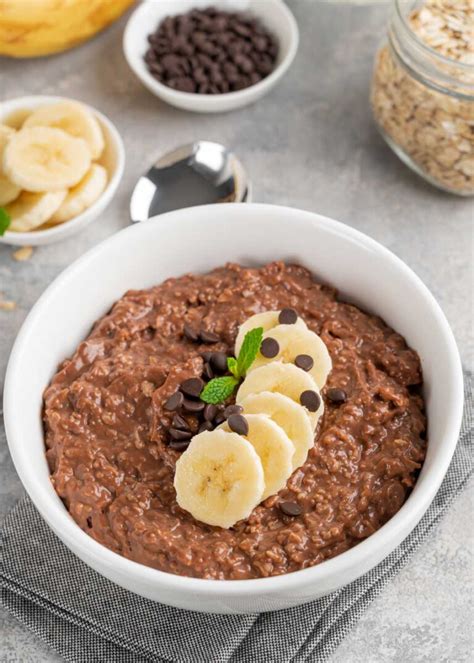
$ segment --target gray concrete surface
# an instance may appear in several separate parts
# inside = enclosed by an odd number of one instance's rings
[[[0,59],[0,100],[26,94],[59,94],[78,98],[97,106],[115,121],[124,138],[127,152],[127,166],[120,190],[103,217],[85,232],[64,243],[36,250],[28,263],[14,262],[11,247],[0,246],[0,291],[18,303],[15,312],[0,311],[0,373],[3,377],[11,345],[25,316],[43,290],[61,270],[90,247],[126,225],[129,196],[136,178],[161,152],[197,138],[217,140],[235,148],[254,180],[254,200],[285,204],[317,211],[359,228],[390,248],[418,273],[439,300],[457,337],[464,365],[472,367],[473,350],[472,323],[473,202],[437,192],[406,169],[379,138],[371,121],[367,98],[373,56],[382,37],[387,14],[387,3],[356,7],[338,2],[337,6],[310,0],[290,1],[301,29],[301,46],[295,64],[280,86],[255,106],[220,116],[193,115],[164,106],[144,89],[129,70],[122,56],[121,41],[124,20],[90,43],[71,52],[53,58],[24,62]],[[377,599],[334,654],[332,663],[425,661],[458,663],[470,660],[474,650],[471,632],[473,585],[472,485],[456,502],[433,535],[422,546],[410,563]],[[58,657],[5,612],[0,614],[0,663],[59,661]],[[13,505],[23,492],[8,453],[4,436],[0,430],[0,519]]]

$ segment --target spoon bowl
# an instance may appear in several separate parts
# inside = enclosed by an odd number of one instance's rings
[[[249,181],[242,165],[233,153],[222,145],[208,141],[198,141],[177,148],[161,157],[138,181],[132,194],[130,206],[130,216],[133,223],[144,221],[154,216],[177,209],[205,204],[229,202],[249,202],[251,194]]]

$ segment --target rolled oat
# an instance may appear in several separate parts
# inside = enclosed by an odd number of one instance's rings
[[[392,21],[389,44],[383,46],[377,55],[371,93],[371,102],[374,116],[385,138],[402,159],[431,182],[447,190],[464,195],[474,194],[474,0],[425,0],[421,7],[412,10],[404,23],[402,19]],[[420,41],[429,48],[420,47]]]

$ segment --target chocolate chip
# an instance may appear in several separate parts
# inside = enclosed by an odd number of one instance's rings
[[[293,517],[301,515],[302,511],[301,507],[298,503],[290,501],[280,502],[279,507],[284,514],[289,516],[293,516]]]
[[[204,419],[209,422],[211,422],[216,416],[218,412],[216,405],[212,404],[207,404],[204,409],[203,414]]]
[[[210,360],[212,356],[214,353],[211,351],[205,351],[201,353],[201,357],[203,358],[204,362],[210,362]]]
[[[173,428],[169,428],[169,434],[171,438],[178,441],[182,441],[190,439],[192,436],[192,432],[188,430],[186,431]]]
[[[184,399],[184,395],[180,392],[176,392],[168,398],[164,405],[164,409],[170,411],[174,411],[178,409],[182,406]]]
[[[218,372],[223,373],[227,372],[227,357],[226,353],[222,352],[214,352],[211,357],[210,362],[213,369]]]
[[[345,391],[339,388],[329,388],[326,393],[328,400],[335,404],[340,404],[344,403],[347,399],[347,395]]]
[[[214,429],[214,425],[209,421],[204,421],[200,426],[198,430],[198,433],[201,433],[205,431],[210,431]]]
[[[312,369],[314,365],[314,361],[312,357],[304,354],[296,355],[294,362],[297,367],[307,372]]]
[[[210,380],[214,378],[214,373],[209,363],[205,363],[203,369],[203,373],[202,373],[205,379]]]
[[[201,330],[199,334],[200,338],[202,342],[211,344],[216,343],[220,340],[220,337],[215,333],[211,331],[205,330]]]
[[[168,447],[177,451],[184,451],[188,448],[190,441],[191,440],[183,441],[177,441],[174,440],[169,443]]]
[[[177,414],[173,417],[172,424],[173,428],[179,429],[182,430],[188,430],[189,426],[186,420],[181,416]]]
[[[149,47],[144,56],[144,60],[154,78],[171,88],[191,93],[212,94],[231,92],[253,85],[273,70],[276,62],[278,49],[274,38],[258,20],[251,20],[242,12],[230,12],[214,9],[212,14],[206,9],[195,9],[186,13],[167,17],[158,26],[154,33],[148,35]],[[239,69],[229,75],[224,67],[230,60],[234,60]]]
[[[180,387],[180,391],[184,393],[187,396],[198,399],[204,387],[204,382],[199,378],[194,377],[187,379],[181,383]]]
[[[272,358],[277,356],[280,350],[278,342],[274,339],[270,337],[263,339],[260,349],[260,353],[267,358]]]
[[[319,409],[321,402],[320,395],[319,397],[318,393],[312,390],[307,390],[302,392],[300,396],[300,400],[301,404],[305,407],[311,412],[315,412]]]
[[[196,413],[200,412],[204,409],[206,404],[202,401],[195,400],[191,400],[187,398],[184,398],[182,406],[185,411],[191,413]]]
[[[216,426],[220,425],[221,424],[225,421],[226,421],[226,418],[223,413],[219,413],[215,418],[214,422]]]
[[[227,424],[232,431],[240,435],[247,435],[249,431],[248,423],[244,416],[240,414],[231,414],[227,420]]]
[[[188,324],[186,322],[184,325],[183,331],[184,335],[187,339],[191,341],[196,342],[199,340],[199,332]]]
[[[298,316],[297,312],[291,308],[285,308],[280,311],[278,319],[280,324],[294,324],[297,322]]]
[[[226,419],[232,415],[235,414],[241,414],[243,411],[243,407],[237,404],[233,404],[228,406],[224,409],[223,414]]]

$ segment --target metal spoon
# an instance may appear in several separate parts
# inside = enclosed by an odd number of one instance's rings
[[[243,166],[234,154],[218,143],[206,141],[198,141],[194,143],[182,146],[160,158],[138,181],[132,194],[130,206],[131,222],[140,222],[159,214],[176,209],[208,203],[235,202],[249,202],[251,195],[251,186]]]

